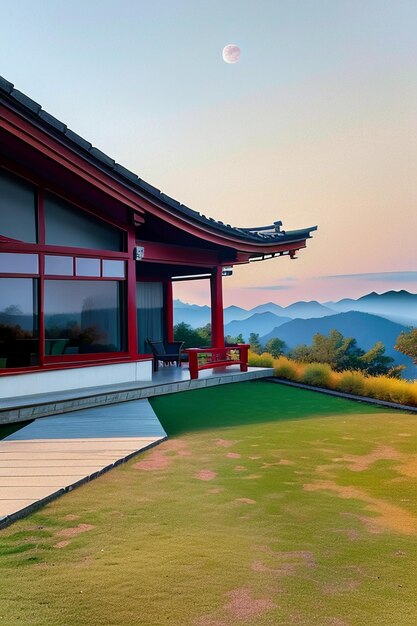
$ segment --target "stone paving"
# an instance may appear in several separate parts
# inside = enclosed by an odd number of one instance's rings
[[[0,528],[28,514],[45,503],[83,483],[94,478],[134,455],[166,439],[166,434],[148,401],[144,399],[75,411],[67,414],[39,419],[0,441]]]

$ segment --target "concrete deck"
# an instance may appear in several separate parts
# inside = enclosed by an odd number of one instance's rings
[[[84,408],[146,398],[216,385],[247,381],[272,376],[274,372],[272,368],[259,368],[249,367],[247,372],[240,372],[239,365],[222,368],[209,369],[201,371],[197,380],[190,380],[188,365],[184,365],[180,368],[172,366],[161,367],[159,371],[153,374],[153,381],[111,385],[43,394],[30,395],[0,399],[0,424],[4,424],[34,419],[44,416],[59,414]]]
[[[0,441],[0,528],[30,513],[49,501],[98,476],[118,464],[166,439],[166,434],[148,401],[143,399],[76,411],[69,414],[39,419]]]

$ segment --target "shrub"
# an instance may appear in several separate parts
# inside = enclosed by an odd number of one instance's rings
[[[274,367],[276,377],[323,388],[336,389],[342,392],[411,406],[417,406],[417,381],[401,380],[387,376],[370,376],[363,372],[355,370],[348,370],[341,372],[334,371],[328,364],[299,362],[284,356],[273,360],[269,354],[257,355],[249,351],[249,365],[261,367]]]
[[[248,358],[248,365],[252,367],[268,367],[273,368],[273,359],[271,355],[267,353],[257,354],[250,350]]]
[[[299,374],[300,364],[285,357],[282,356],[274,361],[275,376],[289,380],[295,381],[299,380],[300,376]]]
[[[331,387],[332,370],[328,364],[320,363],[312,363],[306,365],[301,379],[303,383],[315,386],[324,387]]]
[[[376,377],[369,377],[366,381],[365,386],[364,395],[369,397],[385,401],[392,401],[391,398],[388,387],[389,379],[383,376]]]
[[[365,394],[371,397],[379,399],[413,406],[417,406],[417,382],[412,383],[402,380],[398,380],[383,376],[377,377],[369,377],[366,382]]]
[[[341,374],[336,386],[337,389],[345,393],[349,393],[355,395],[364,395],[365,391],[365,385],[366,381],[365,376],[361,373],[357,371],[346,371]]]

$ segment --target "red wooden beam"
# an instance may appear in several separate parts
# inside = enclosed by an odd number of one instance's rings
[[[192,266],[212,267],[217,266],[221,261],[219,252],[214,250],[209,250],[201,248],[193,248],[156,242],[141,241],[137,241],[137,246],[144,246],[144,258],[139,262],[155,262],[167,264],[194,265]],[[229,265],[233,261],[228,261]]]

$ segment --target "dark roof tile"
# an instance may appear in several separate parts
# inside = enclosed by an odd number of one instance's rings
[[[121,165],[117,163],[115,163],[114,170],[115,171],[124,177],[134,182],[138,181],[138,175]]]
[[[180,208],[181,207],[181,203],[167,195],[161,192],[160,195],[161,199],[168,204],[176,208]]]
[[[7,93],[11,93],[14,87],[14,86],[11,82],[7,81],[4,77],[0,76],[0,88],[7,92]]]
[[[200,215],[196,210],[192,209],[185,205],[181,204],[180,206],[181,210],[182,211],[191,215]],[[204,217],[203,215],[202,217]]]
[[[12,97],[19,102],[32,111],[38,114],[41,109],[41,106],[33,100],[21,92],[15,89],[13,89],[11,93]]]
[[[66,125],[53,116],[51,115],[47,112],[41,109],[39,112],[39,117],[55,128],[57,130],[63,133],[65,133],[66,129],[67,129]]]
[[[115,163],[114,159],[111,158],[103,152],[97,148],[93,146],[90,150],[90,153],[104,163],[110,166],[110,167],[114,167]]]
[[[141,189],[142,189],[154,195],[159,197],[161,194],[160,195],[160,190],[143,180],[142,179],[138,179],[137,183]]]
[[[75,143],[82,148],[89,151],[93,145],[68,128],[65,132],[65,136],[73,142]]]

